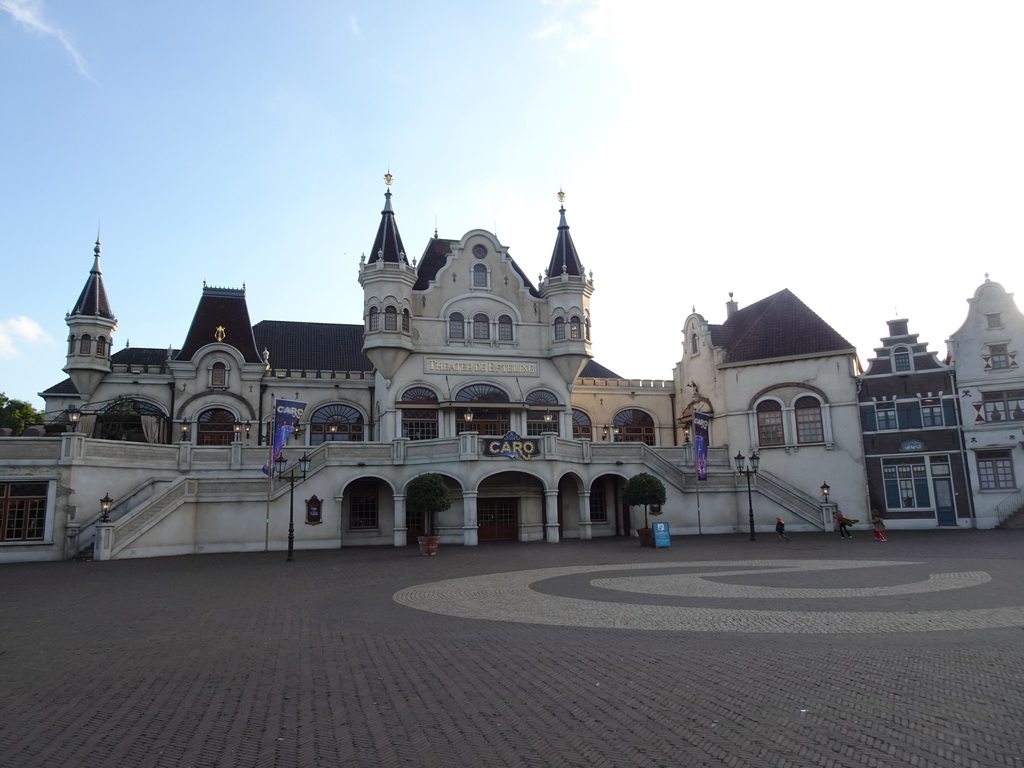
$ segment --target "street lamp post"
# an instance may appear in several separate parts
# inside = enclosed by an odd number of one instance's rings
[[[287,478],[290,484],[289,520],[288,537],[287,562],[294,562],[294,488],[296,479],[293,468],[290,472]],[[309,469],[311,461],[309,457],[304,453],[299,460],[299,467],[302,473],[302,478],[304,480]],[[287,465],[287,458],[281,453],[275,461],[278,477],[282,476]]]
[[[745,463],[746,459],[740,451],[734,459],[737,470],[740,474],[745,475],[747,482],[749,517],[749,541],[756,541],[754,518],[752,503],[751,477],[757,474],[760,458],[755,449],[749,459],[749,469]]]
[[[100,522],[105,523],[110,522],[109,512],[113,500],[109,496],[108,492],[101,500],[101,513]]]

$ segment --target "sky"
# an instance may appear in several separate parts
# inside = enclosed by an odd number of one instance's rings
[[[534,283],[554,248],[561,188],[574,243],[596,286],[591,306],[594,359],[626,378],[669,379],[682,354],[682,323],[694,308],[712,323],[723,323],[730,291],[741,308],[787,287],[856,347],[865,364],[893,318],[902,317],[941,358],[986,273],[1010,292],[1024,291],[1024,97],[1024,2],[770,0],[512,0],[274,1],[0,0],[0,223],[5,241],[0,305],[0,392],[42,408],[38,393],[64,379],[68,313],[86,282],[99,233],[106,290],[119,323],[113,347],[181,347],[204,285],[246,288],[251,319],[361,323],[358,258],[372,247],[390,170],[396,219],[410,258],[420,256],[433,232],[453,240],[478,227],[494,232]]]

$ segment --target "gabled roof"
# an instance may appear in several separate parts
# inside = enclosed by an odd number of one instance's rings
[[[219,288],[204,285],[203,292],[185,341],[175,360],[191,360],[198,350],[209,344],[219,342],[232,346],[240,352],[247,363],[260,363],[262,359],[253,337],[253,331],[248,312],[244,289]]]
[[[385,195],[386,200],[377,234],[367,263],[372,264],[380,260],[387,262],[400,263],[398,262],[408,263],[400,235],[398,231],[391,203],[392,194],[388,188]]]
[[[734,313],[722,325],[709,325],[713,346],[726,348],[725,363],[738,363],[789,357],[846,352],[855,353],[854,345],[844,338],[787,289],[783,290]]]
[[[74,307],[68,316],[80,315],[95,316],[113,320],[115,319],[106,294],[102,279],[102,272],[100,268],[100,262],[101,246],[98,238],[94,248],[94,264],[84,287]]]
[[[353,371],[373,371],[373,364],[362,352],[364,327],[360,324],[341,324],[277,321],[262,321],[252,328],[258,347],[269,351],[269,363],[274,369]]]
[[[585,378],[598,378],[619,379],[623,378],[609,369],[597,363],[593,360],[588,360],[578,377]]]
[[[548,277],[555,278],[563,274],[574,276],[583,276],[583,268],[571,237],[565,215],[565,209],[563,205],[559,210],[560,220],[556,242],[548,269]]]
[[[412,290],[426,290],[432,280],[437,279],[437,274],[446,264],[450,255],[452,246],[459,241],[439,238],[435,235],[428,243],[417,266],[417,280]],[[540,294],[514,259],[510,259],[511,267],[520,278],[531,295],[539,298]]]

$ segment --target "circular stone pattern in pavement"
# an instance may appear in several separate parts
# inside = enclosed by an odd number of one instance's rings
[[[1024,625],[1024,606],[942,611],[797,611],[633,604],[556,596],[537,592],[530,585],[543,580],[588,573],[638,571],[637,576],[596,578],[589,583],[596,588],[672,597],[765,599],[827,599],[905,595],[974,587],[991,581],[991,576],[981,571],[930,575],[927,580],[888,586],[839,588],[783,588],[716,582],[715,578],[751,575],[911,566],[921,563],[894,561],[788,560],[691,562],[677,564],[680,574],[664,573],[672,564],[654,563],[546,568],[451,579],[406,588],[393,595],[396,602],[415,609],[464,618],[552,625],[641,630],[765,633],[834,634],[971,630]],[[638,572],[655,567],[661,572],[653,576]],[[714,569],[702,574],[693,569]]]

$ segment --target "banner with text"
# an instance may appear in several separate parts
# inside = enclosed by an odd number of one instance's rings
[[[307,403],[293,400],[276,400],[274,408],[273,447],[269,465],[263,468],[264,473],[270,475],[273,471],[275,463],[288,439],[297,428]]]
[[[707,480],[708,449],[709,435],[710,415],[698,412],[694,412],[693,416],[696,471],[698,480]]]

